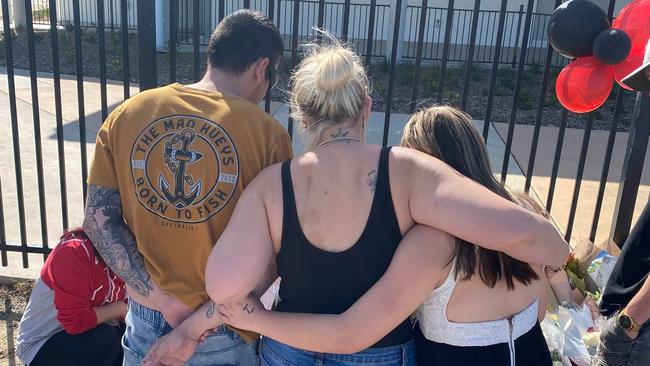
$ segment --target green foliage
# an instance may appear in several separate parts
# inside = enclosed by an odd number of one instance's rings
[[[107,40],[107,47],[110,51],[115,52],[119,50],[121,50],[121,31],[118,31],[114,32],[107,32],[108,37]]]
[[[412,85],[414,81],[415,65],[408,63],[397,65],[395,72],[395,77],[396,83],[399,83],[401,85]]]
[[[541,71],[541,65],[534,63],[536,64],[531,64],[529,67],[529,71],[534,74],[539,74]]]
[[[45,19],[49,19],[50,15],[50,11],[49,8],[46,8],[42,9],[35,10],[32,12],[33,18],[36,22],[36,20]]]
[[[121,75],[122,71],[122,64],[120,59],[118,58],[113,58],[110,62],[110,66],[112,67],[112,71],[114,75]]]
[[[530,110],[534,109],[534,98],[530,88],[522,88],[519,94],[518,102],[517,103],[518,107],[524,110]]]
[[[512,90],[514,89],[515,83],[515,78],[516,76],[514,71],[513,70],[505,69],[498,69],[497,76],[497,81],[500,86],[507,89]]]
[[[471,81],[476,82],[483,80],[483,78],[484,74],[485,74],[483,69],[475,63],[474,62],[471,66],[470,71],[470,77]]]
[[[98,36],[96,31],[92,30],[84,32],[83,33],[83,40],[89,43],[93,44],[97,44],[98,40]]]
[[[497,85],[496,87],[495,85],[494,95],[498,97],[502,97],[507,95],[508,93],[509,95],[509,90],[499,85]]]
[[[600,109],[597,110],[593,112],[594,114],[594,119],[597,120],[603,120],[603,116]]]

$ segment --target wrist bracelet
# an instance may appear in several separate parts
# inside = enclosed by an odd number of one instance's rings
[[[555,268],[547,265],[544,266],[544,270],[547,274],[551,273],[550,274],[554,275],[562,271],[566,268],[566,264],[564,264],[559,267]]]

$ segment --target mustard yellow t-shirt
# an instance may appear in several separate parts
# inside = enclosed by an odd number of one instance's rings
[[[98,133],[95,153],[88,180],[90,184],[119,189],[126,222],[136,238],[138,249],[143,255],[148,273],[163,290],[194,309],[207,300],[204,275],[206,262],[213,246],[226,227],[239,197],[243,190],[259,172],[267,166],[292,158],[291,140],[284,128],[270,116],[245,99],[173,84],[168,86],[142,92],[128,100],[111,113]]]

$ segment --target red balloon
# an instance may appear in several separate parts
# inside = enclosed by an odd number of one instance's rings
[[[601,63],[594,57],[585,57],[573,61],[562,70],[558,76],[556,83],[556,95],[561,104],[570,111],[577,113],[585,113],[590,112],[600,107],[606,101],[610,94],[613,85],[612,76],[609,68],[605,65]]]
[[[623,30],[630,38],[632,42],[632,50],[644,50],[650,36],[650,0],[638,0],[629,4],[621,10],[613,22],[612,27]]]
[[[627,76],[639,67],[640,67],[643,62],[644,56],[644,51],[640,50],[633,50],[628,56],[625,60],[618,64],[610,66],[611,71],[614,78],[619,85],[623,88],[629,90],[633,89],[624,84],[621,80]]]

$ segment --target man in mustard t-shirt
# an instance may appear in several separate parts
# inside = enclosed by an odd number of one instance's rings
[[[89,185],[84,228],[105,261],[127,284],[130,298],[126,332],[123,339],[125,365],[138,365],[155,342],[209,300],[205,288],[204,274],[206,262],[214,244],[225,228],[242,191],[261,170],[270,165],[291,158],[292,152],[289,136],[280,124],[256,106],[275,81],[277,67],[283,51],[283,40],[274,24],[259,12],[243,10],[227,16],[213,32],[208,45],[208,69],[202,80],[192,85],[175,84],[142,92],[122,104],[107,118],[97,136],[96,149],[88,180]],[[247,345],[237,334],[222,326],[199,345],[188,365],[228,364],[253,365],[257,362],[254,343]]]

